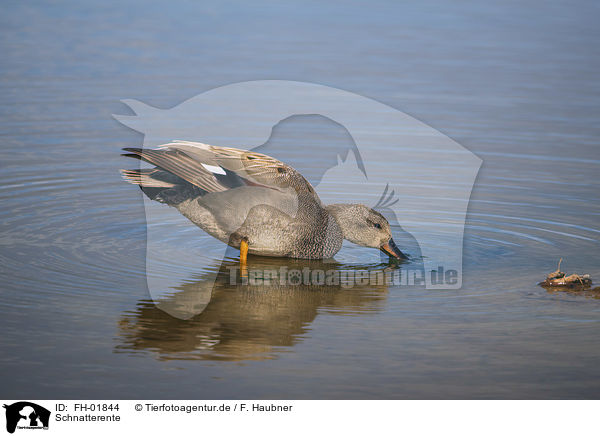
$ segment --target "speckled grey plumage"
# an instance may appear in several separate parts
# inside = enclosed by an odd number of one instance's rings
[[[173,142],[155,149],[143,149],[128,148],[126,156],[138,158],[154,165],[154,169],[122,170],[123,175],[129,182],[139,185],[148,197],[176,208],[192,222],[214,237],[237,249],[243,239],[247,240],[250,254],[283,257],[306,258],[331,258],[340,250],[344,238],[361,245],[377,248],[391,239],[390,227],[384,217],[366,206],[341,204],[324,206],[310,183],[292,167],[269,156],[243,150],[188,142]]]

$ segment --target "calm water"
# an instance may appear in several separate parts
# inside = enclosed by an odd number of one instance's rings
[[[60,6],[15,2],[1,17],[0,104],[2,145],[0,192],[1,397],[16,398],[600,398],[600,300],[589,294],[549,293],[535,284],[564,257],[563,269],[600,277],[600,190],[597,176],[600,168],[599,6],[593,2],[507,2],[493,7],[472,1],[453,6],[436,1],[401,7],[383,2],[365,7],[352,3],[291,7],[264,2],[220,5],[215,3],[123,6],[67,4]],[[225,269],[236,259],[216,259],[209,269],[182,273],[176,304],[198,298],[208,304],[203,313],[186,322],[166,315],[151,302],[145,279],[146,223],[141,191],[121,180],[117,169],[128,166],[118,154],[122,146],[141,146],[144,137],[113,120],[110,115],[131,113],[119,100],[130,97],[164,109],[216,86],[255,79],[284,79],[320,83],[368,96],[406,112],[453,138],[484,160],[470,201],[464,246],[464,288],[455,292],[377,285],[351,288],[229,286]],[[314,116],[283,122],[270,141],[281,157],[311,177],[315,166],[299,151],[304,131],[319,132],[324,143],[349,141],[334,125]],[[384,267],[358,247],[347,246],[336,258],[335,269],[371,270]],[[220,271],[216,286],[206,298],[205,276]],[[164,238],[181,237],[192,229],[176,227]],[[282,261],[253,259],[255,267],[279,265]],[[404,237],[409,253],[416,254],[409,235]]]

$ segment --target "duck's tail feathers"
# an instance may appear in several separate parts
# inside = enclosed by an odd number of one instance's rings
[[[158,169],[132,169],[128,170],[122,169],[120,171],[123,178],[130,183],[151,188],[172,188],[177,184],[165,180],[166,172]]]
[[[181,178],[167,171],[158,168],[144,169],[137,169],[121,170],[122,177],[128,182],[139,186],[146,196],[152,200],[172,206],[176,206],[183,202],[194,198],[204,194],[205,192]]]

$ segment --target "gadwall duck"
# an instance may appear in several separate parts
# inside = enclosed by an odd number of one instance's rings
[[[362,204],[341,204],[323,205],[311,184],[294,168],[274,158],[256,152],[183,141],[174,141],[154,149],[124,148],[125,156],[140,159],[155,167],[120,171],[128,182],[138,185],[150,199],[172,206],[205,232],[240,251],[240,260],[245,262],[247,253],[256,255],[314,259],[331,258],[340,250],[344,239],[365,247],[377,248],[394,258],[407,259],[393,241],[389,223],[380,213]]]

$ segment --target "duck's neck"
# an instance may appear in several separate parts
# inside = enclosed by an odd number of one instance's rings
[[[353,223],[355,223],[359,205],[353,204],[333,204],[325,207],[325,208],[335,219],[342,232],[344,239],[354,242],[357,239],[354,234],[356,230]]]

